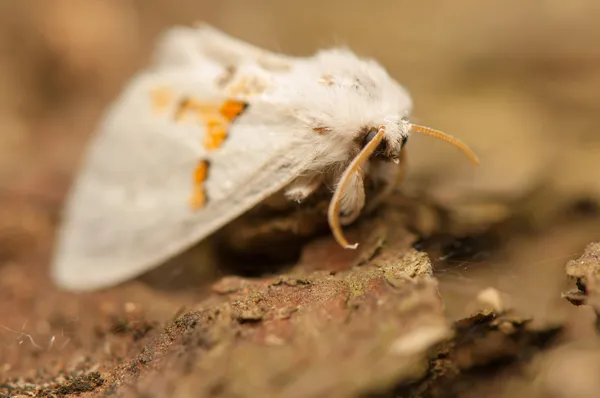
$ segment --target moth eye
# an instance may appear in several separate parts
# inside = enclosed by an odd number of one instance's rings
[[[408,140],[408,137],[403,137],[402,139],[401,148],[403,148],[406,144]]]
[[[363,148],[376,136],[379,130],[377,129],[370,129],[366,135],[363,141]],[[385,139],[383,139],[373,153],[375,156],[380,155],[384,153],[386,149],[387,144]]]
[[[368,131],[368,132],[365,136],[363,143],[363,147],[367,145],[376,135],[378,132],[378,130],[376,129],[372,129]]]

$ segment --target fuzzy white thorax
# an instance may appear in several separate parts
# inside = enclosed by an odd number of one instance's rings
[[[349,50],[337,48],[318,52],[315,56],[308,58],[297,58],[290,70],[283,73],[274,74],[271,78],[273,83],[254,104],[263,107],[266,112],[282,112],[290,116],[292,123],[290,131],[281,133],[294,135],[306,145],[306,156],[314,159],[312,170],[337,169],[339,173],[361,149],[362,136],[372,128],[377,129],[382,125],[385,129],[385,141],[390,153],[399,153],[403,139],[409,135],[410,125],[406,120],[412,109],[412,101],[406,90],[390,77],[384,68],[375,61],[359,58]],[[315,133],[314,129],[323,129],[321,134]]]

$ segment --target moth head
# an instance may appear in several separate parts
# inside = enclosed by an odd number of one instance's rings
[[[443,132],[428,127],[410,123],[406,118],[402,118],[397,125],[390,129],[383,125],[378,127],[368,127],[363,130],[361,150],[367,147],[370,142],[380,133],[382,136],[381,141],[369,156],[386,161],[390,161],[398,164],[400,161],[400,154],[407,143],[411,132],[418,132],[447,142],[461,149],[475,165],[479,165],[479,160],[472,150],[459,140]]]
[[[340,178],[333,195],[328,211],[328,220],[335,239],[342,247],[352,249],[356,248],[358,244],[349,244],[342,231],[339,214],[340,203],[344,192],[348,187],[352,177],[355,173],[359,173],[361,166],[370,158],[377,157],[399,163],[399,156],[408,139],[409,133],[413,131],[429,135],[447,142],[456,146],[464,152],[476,166],[479,162],[477,156],[464,144],[457,139],[440,131],[423,126],[411,124],[405,119],[401,119],[401,123],[389,132],[385,125],[364,129],[362,136],[362,147],[360,151],[353,159]]]
[[[361,149],[364,149],[377,135],[381,130],[383,135],[381,140],[370,156],[373,158],[385,161],[390,161],[399,164],[401,152],[406,144],[410,133],[410,125],[406,120],[402,119],[401,122],[390,127],[383,125],[376,127],[365,127],[360,135],[361,145]]]

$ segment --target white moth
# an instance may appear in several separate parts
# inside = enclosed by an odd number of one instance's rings
[[[440,132],[412,124],[407,119],[413,106],[408,94],[376,61],[361,59],[349,50],[337,48],[321,51],[310,57],[293,57],[270,52],[240,41],[202,23],[194,27],[178,27],[168,30],[159,40],[152,64],[135,76],[109,109],[91,143],[66,204],[52,266],[52,277],[59,287],[72,290],[91,290],[110,286],[138,276],[184,251],[273,194],[282,191],[289,200],[302,201],[328,181],[333,181],[334,190],[328,213],[328,221],[336,241],[345,248],[356,248],[344,238],[341,227],[355,221],[365,205],[364,176],[393,185],[400,168],[404,144],[412,130],[428,134],[457,145],[476,163],[476,156],[459,141]],[[368,202],[377,203],[382,198],[374,198]]]

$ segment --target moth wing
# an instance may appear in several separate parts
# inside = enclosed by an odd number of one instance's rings
[[[158,68],[170,67],[176,65],[187,65],[209,60],[224,68],[233,67],[245,62],[252,61],[257,63],[267,70],[286,70],[292,67],[293,58],[280,53],[272,52],[245,42],[231,36],[205,23],[197,23],[194,27],[182,26],[172,27],[159,36],[154,57],[154,66]]]
[[[209,82],[221,69],[207,62],[199,75],[198,68],[175,68],[159,72],[143,73],[134,79],[108,111],[92,141],[66,203],[51,270],[55,283],[63,288],[73,290],[92,290],[116,284],[139,275],[185,250],[284,186],[299,174],[305,165],[285,121],[272,111],[268,115],[252,105],[231,125],[228,136],[221,148],[209,153],[203,149],[202,140],[206,128],[199,122],[175,123],[171,117],[178,102],[176,98],[163,111],[153,108],[149,92],[157,87],[170,86],[170,96],[181,97],[193,93],[196,100],[209,102],[220,101],[220,95]],[[201,159],[209,161],[209,173],[205,185],[207,200],[205,207],[199,210],[192,210],[189,201],[192,192],[194,171]]]

